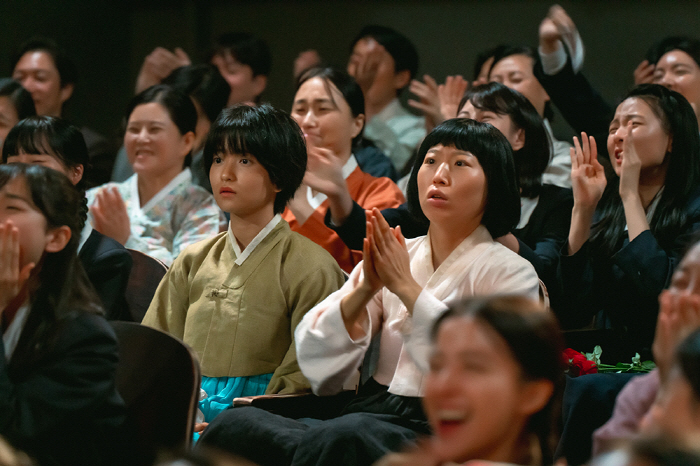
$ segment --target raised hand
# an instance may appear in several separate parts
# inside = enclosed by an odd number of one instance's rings
[[[383,287],[384,285],[375,268],[374,259],[372,252],[373,248],[371,242],[373,241],[374,231],[373,220],[373,211],[365,211],[366,215],[366,236],[363,242],[363,284],[371,295],[373,295]]]
[[[186,52],[180,48],[176,48],[173,52],[161,47],[156,47],[145,59],[137,77],[136,86],[136,93],[139,93],[149,87],[160,83],[174,70],[182,66],[190,65],[191,61]]]
[[[305,71],[313,67],[321,65],[321,58],[319,54],[316,50],[310,49],[312,50],[301,51],[294,61],[293,68],[293,76],[295,80]]]
[[[652,348],[653,353],[662,381],[666,378],[670,369],[674,353],[678,344],[693,331],[700,328],[700,295],[681,293],[669,289],[662,292],[659,297],[660,306],[655,336]]]
[[[597,146],[594,138],[587,136],[585,132],[581,132],[581,141],[580,143],[578,137],[574,137],[574,148],[570,149],[572,168],[571,172],[572,186],[575,206],[583,207],[594,210],[601,198],[606,186],[606,180],[603,167],[597,160]]]
[[[648,62],[648,60],[643,60],[635,69],[633,73],[634,83],[636,85],[647,83],[653,83],[654,79],[655,65]]]
[[[378,69],[387,52],[385,48],[374,39],[367,39],[369,44],[368,49],[368,53],[360,56],[353,56],[348,66],[348,72],[356,81],[361,88],[366,98],[369,90],[374,82]]]
[[[627,134],[623,141],[622,154],[622,161],[620,175],[620,181],[619,192],[624,201],[628,196],[637,197],[639,194],[639,181],[641,169],[641,161],[636,150],[632,121],[627,123]]]
[[[100,190],[95,197],[95,201],[90,208],[93,219],[93,227],[99,232],[114,239],[124,246],[131,234],[129,216],[124,202],[116,187],[108,187]]]
[[[20,260],[19,229],[9,220],[0,225],[0,315],[20,292],[28,279],[35,264],[31,262],[20,268]]]
[[[343,190],[347,191],[347,185],[342,173],[343,163],[340,158],[327,148],[312,146],[308,146],[308,152],[307,169],[304,178],[304,184],[310,187],[314,190],[321,192],[327,195],[334,195]]]
[[[459,104],[465,93],[468,88],[469,84],[460,74],[456,76],[447,76],[445,83],[438,86],[438,97],[440,104],[440,112],[445,119],[455,118],[459,112]]]
[[[410,92],[419,97],[419,100],[409,99],[408,104],[412,107],[422,111],[425,116],[426,128],[429,132],[436,126],[446,119],[441,113],[440,102],[438,94],[438,86],[436,81],[429,75],[423,75],[424,83],[417,80],[412,80],[409,87]]]

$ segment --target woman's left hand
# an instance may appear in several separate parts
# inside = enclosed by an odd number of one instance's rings
[[[303,182],[312,189],[330,196],[334,196],[343,191],[347,191],[347,185],[342,173],[343,163],[340,158],[329,149],[320,147],[309,147],[308,154],[307,168]]]
[[[429,131],[445,120],[445,117],[442,115],[438,93],[438,86],[436,81],[429,75],[424,75],[424,83],[417,80],[412,80],[409,86],[409,91],[419,97],[419,100],[409,99],[408,105],[421,111],[425,114],[426,128]]]
[[[410,312],[422,289],[415,280],[412,275],[410,267],[410,261],[405,241],[399,227],[391,228],[376,207],[371,218],[373,234],[370,242],[375,270],[385,287],[400,298]]]
[[[18,294],[30,276],[31,272],[35,265],[34,263],[27,264],[20,269],[20,260],[19,229],[9,220],[0,225],[0,315]]]
[[[93,216],[93,227],[99,232],[114,239],[124,246],[131,234],[130,225],[130,221],[125,204],[116,187],[102,189],[97,193],[94,204],[89,208]]]
[[[637,153],[634,140],[634,134],[632,128],[632,122],[630,121],[627,126],[627,134],[623,142],[622,162],[621,167],[619,193],[623,201],[631,197],[639,197],[639,181],[641,169],[641,161]]]

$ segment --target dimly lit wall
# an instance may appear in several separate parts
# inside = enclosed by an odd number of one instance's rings
[[[291,70],[294,58],[302,50],[316,47],[327,61],[344,66],[348,55],[348,43],[364,23],[377,23],[391,26],[403,32],[415,42],[421,58],[420,73],[428,73],[441,80],[447,75],[459,73],[470,76],[474,58],[479,51],[499,43],[525,43],[536,45],[538,26],[551,3],[547,1],[484,0],[388,1],[206,1],[182,0],[149,2],[94,0],[1,0],[0,59],[4,75],[9,75],[10,52],[33,33],[52,36],[67,48],[78,64],[81,76],[68,115],[77,122],[91,126],[104,133],[117,134],[123,110],[132,92],[135,78],[144,56],[157,46],[182,47],[194,58],[199,59],[214,36],[226,31],[243,30],[258,34],[269,42],[274,54],[273,70],[264,99],[288,109],[292,98]],[[612,1],[561,2],[578,25],[586,45],[586,73],[607,99],[614,100],[631,85],[631,73],[653,41],[670,34],[700,35],[700,3],[696,1]]]

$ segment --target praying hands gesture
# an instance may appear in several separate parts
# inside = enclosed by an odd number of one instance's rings
[[[98,191],[93,204],[90,208],[93,218],[93,227],[99,232],[112,238],[124,246],[131,234],[130,221],[125,204],[116,187],[107,187]]]
[[[379,290],[384,287],[398,296],[411,314],[415,303],[423,288],[413,278],[410,268],[410,261],[405,241],[399,227],[391,229],[377,208],[367,211],[367,234],[363,244],[363,274],[356,288],[341,300],[341,312],[349,334],[354,340],[364,335],[364,323],[366,319],[365,307]]]
[[[607,183],[603,167],[597,159],[597,149],[595,139],[581,132],[581,143],[578,138],[574,137],[574,148],[570,148],[570,153],[572,165],[571,173],[572,187],[574,198],[574,207],[572,213],[572,221],[569,236],[568,250],[570,255],[578,251],[589,238],[593,215],[598,203],[601,199]]]
[[[30,263],[20,268],[20,260],[19,229],[9,220],[0,225],[0,315],[20,292],[30,276],[32,270],[35,266],[35,263]]]

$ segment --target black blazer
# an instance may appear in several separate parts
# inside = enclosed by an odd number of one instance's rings
[[[619,247],[613,255],[604,254],[589,241],[585,243],[581,249],[571,256],[566,255],[568,243],[563,245],[559,262],[558,275],[566,300],[565,306],[555,310],[564,327],[575,328],[588,324],[596,315],[596,327],[620,332],[620,351],[630,357],[636,352],[650,358],[658,312],[658,296],[670,283],[673,272],[685,251],[700,230],[700,188],[691,197],[686,208],[686,222],[679,230],[674,242],[662,248],[649,229],[630,242],[626,231],[619,241]]]
[[[116,389],[115,376],[118,359],[117,337],[103,316],[77,311],[56,324],[53,336],[48,340],[45,354],[27,367],[15,363],[16,353],[8,366],[6,362],[4,345],[0,344],[0,434],[14,446],[34,456],[42,466],[61,465],[95,465],[118,464],[128,452],[124,438],[124,404]]]
[[[93,230],[81,249],[78,255],[85,271],[104,307],[108,320],[130,320],[128,308],[124,295],[132,265],[132,257],[126,248],[113,239]]]

